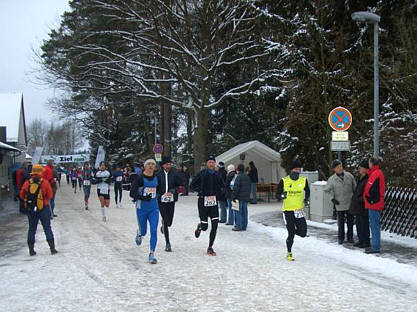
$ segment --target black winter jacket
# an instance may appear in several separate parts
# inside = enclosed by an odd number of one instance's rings
[[[195,176],[192,180],[190,187],[191,190],[198,193],[199,196],[212,196],[214,195],[218,197],[224,195],[225,189],[225,185],[223,181],[219,177],[216,173],[210,174],[208,169],[204,169]]]
[[[231,181],[232,181],[236,174],[236,172],[234,171],[232,171],[228,173],[226,177],[226,198],[228,198],[232,199],[232,194],[233,192],[230,186]]]
[[[182,184],[182,182],[180,177],[172,168],[168,173],[168,192],[174,194],[174,202],[178,201],[178,189]],[[162,168],[157,174],[158,182],[157,193],[158,197],[158,201],[160,201],[162,195],[165,194],[166,188],[166,182],[165,178],[166,178],[165,172]]]
[[[352,199],[351,204],[349,209],[349,213],[354,215],[358,215],[367,216],[369,212],[365,208],[365,204],[363,198],[363,194],[366,184],[368,180],[368,175],[365,175],[365,176],[361,178],[357,181],[357,185],[352,196]]]
[[[259,181],[258,176],[258,172],[256,167],[254,166],[252,167],[251,165],[248,175],[250,177],[251,183],[258,183]]]
[[[234,185],[232,199],[237,199],[240,201],[248,202],[250,200],[251,186],[251,179],[247,175],[242,172],[237,175]]]

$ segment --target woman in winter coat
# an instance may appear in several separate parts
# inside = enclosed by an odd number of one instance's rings
[[[245,231],[247,227],[248,223],[248,210],[247,206],[250,199],[251,189],[251,180],[248,175],[245,174],[244,169],[244,165],[240,164],[237,169],[237,176],[234,184],[232,197],[234,201],[239,200],[239,210],[237,214],[236,227],[233,228],[234,231]]]
[[[228,217],[226,225],[231,225],[235,224],[235,216],[234,212],[232,208],[232,200],[233,186],[235,181],[234,179],[236,175],[235,167],[232,163],[227,167],[226,186],[226,199],[228,210]]]
[[[349,213],[355,216],[357,233],[359,238],[358,242],[354,244],[355,247],[364,248],[370,247],[370,240],[369,219],[368,212],[365,208],[365,204],[363,199],[363,195],[368,179],[367,170],[369,169],[368,160],[363,160],[359,165],[359,173],[360,175],[354,192],[352,198],[351,205],[349,209]]]
[[[380,253],[380,222],[381,212],[384,207],[385,183],[385,179],[384,175],[379,166],[380,161],[376,158],[369,158],[369,168],[368,172],[369,177],[365,188],[363,196],[365,204],[365,208],[368,210],[372,241],[371,242],[371,247],[364,252],[368,253]]]

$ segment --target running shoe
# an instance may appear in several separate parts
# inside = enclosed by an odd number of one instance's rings
[[[295,259],[293,257],[291,252],[288,252],[286,257],[288,261],[294,261]]]
[[[106,222],[107,220],[106,216],[103,216],[103,222]]]
[[[171,246],[170,243],[167,243],[165,249],[166,252],[172,252]]]
[[[155,257],[153,252],[152,251],[149,255],[149,263],[154,264],[158,263],[157,262],[157,259]]]
[[[209,247],[207,250],[207,255],[212,256],[216,256],[216,253],[212,247]]]
[[[140,234],[139,235],[139,231],[138,229],[137,233],[135,241],[136,241],[136,245],[139,246],[140,246],[142,242],[142,238]]]
[[[195,237],[198,238],[200,236],[201,232],[201,224],[199,224],[198,223],[197,228],[195,231]]]

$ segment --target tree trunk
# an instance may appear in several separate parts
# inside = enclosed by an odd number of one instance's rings
[[[163,154],[166,156],[171,156],[171,145],[172,131],[171,126],[172,126],[171,122],[172,116],[172,107],[170,103],[165,101],[164,106],[164,110],[163,114],[164,114],[163,120],[164,126],[163,125],[164,135],[164,140],[162,144],[164,145],[164,150]]]
[[[199,172],[202,164],[204,164],[207,156],[208,129],[208,112],[206,108],[201,108],[197,113],[197,123],[194,135],[194,171],[195,173]]]

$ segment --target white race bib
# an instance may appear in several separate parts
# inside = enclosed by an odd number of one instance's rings
[[[161,202],[165,203],[169,203],[174,201],[174,198],[172,194],[171,195],[167,195],[165,194],[161,196]]]
[[[90,180],[84,180],[83,183],[84,186],[90,186]]]
[[[123,177],[121,176],[117,176],[116,178],[116,182],[122,182]]]
[[[233,202],[232,200],[232,210],[237,211],[241,210],[239,208],[239,202],[235,201],[237,202]]]
[[[109,189],[107,185],[99,187],[99,190],[100,194],[105,195],[107,195],[109,193]]]
[[[305,217],[304,211],[302,210],[295,210],[294,213],[295,218],[297,218],[297,219]]]
[[[156,188],[152,187],[148,187],[144,188],[144,194],[145,196],[149,194],[151,194],[152,198],[156,198]]]
[[[209,207],[216,206],[217,205],[217,201],[216,196],[204,196],[204,205],[205,207]]]

